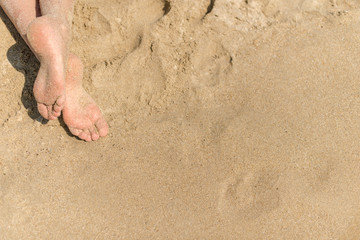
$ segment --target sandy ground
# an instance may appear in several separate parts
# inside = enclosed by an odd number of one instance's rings
[[[168,0],[78,0],[75,10],[72,50],[82,58],[86,67],[84,85],[101,107],[110,125],[110,136],[95,143],[85,143],[69,135],[61,120],[42,124],[35,107],[31,89],[39,65],[2,12],[0,24],[0,134],[0,240],[37,239],[217,239],[275,239],[360,239],[360,2],[355,0]]]

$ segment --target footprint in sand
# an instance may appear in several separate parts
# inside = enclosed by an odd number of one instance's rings
[[[226,180],[222,185],[220,193],[219,204],[219,210],[226,218],[234,218],[237,220],[249,220],[254,219],[264,214],[272,211],[278,207],[280,203],[280,195],[277,186],[278,175],[271,172],[263,171],[259,171],[257,172],[251,172],[243,174],[239,174]]]
[[[254,219],[264,214],[271,212],[279,206],[280,202],[280,196],[278,188],[280,173],[283,167],[279,163],[279,152],[283,153],[285,149],[281,149],[284,134],[281,130],[281,126],[269,116],[244,109],[241,115],[234,118],[228,126],[221,136],[221,153],[225,176],[230,176],[221,184],[218,206],[220,211],[225,218],[238,221]]]
[[[160,60],[156,54],[150,51],[150,43],[143,41],[135,50],[124,57],[107,60],[99,63],[94,66],[91,71],[91,83],[98,89],[117,89],[113,92],[111,98],[107,95],[100,97],[100,101],[108,102],[114,101],[113,104],[118,104],[118,102],[129,104],[142,104],[151,105],[155,103],[165,89],[166,77],[161,65]]]
[[[102,61],[115,58],[122,57],[132,51],[138,46],[139,39],[145,30],[162,18],[170,9],[168,1],[160,0],[128,0],[122,1],[112,0],[108,0],[106,4],[99,4],[92,2],[82,0],[77,3],[74,10],[73,40],[73,45],[74,49],[81,49],[81,53],[77,53],[83,58],[87,60],[86,64],[93,65]]]
[[[197,50],[193,55],[192,61],[193,71],[193,76],[192,81],[195,87],[212,87],[218,85],[220,81],[224,76],[223,75],[226,71],[230,69],[232,59],[230,55],[220,44],[207,39],[199,43]]]

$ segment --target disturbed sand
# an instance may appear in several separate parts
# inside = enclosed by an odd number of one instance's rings
[[[36,110],[31,89],[39,64],[1,11],[0,26],[0,134],[0,240],[35,239],[236,239],[360,239],[360,2],[355,0],[167,0],[78,0],[75,9],[72,50],[82,58],[86,67],[84,86],[98,103],[110,125],[110,136],[97,142],[85,143],[71,136],[61,120],[44,123]]]

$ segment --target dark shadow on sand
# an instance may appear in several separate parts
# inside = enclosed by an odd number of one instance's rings
[[[7,57],[11,65],[19,72],[23,73],[25,80],[24,87],[22,91],[21,101],[24,106],[27,110],[29,116],[33,119],[39,119],[40,115],[38,111],[37,112],[36,102],[32,92],[34,81],[35,81],[40,64],[34,55],[28,47],[22,38],[18,33],[16,29],[4,12],[0,7],[0,18],[5,24],[7,28],[16,42],[13,46],[11,46],[7,52]]]

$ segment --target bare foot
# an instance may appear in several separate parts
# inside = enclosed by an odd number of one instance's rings
[[[60,116],[60,115],[65,103],[65,87],[67,48],[69,36],[68,28],[64,22],[47,16],[44,16],[37,18],[29,25],[26,38],[30,47],[39,60],[41,65],[33,89],[39,112],[45,119],[53,120]]]
[[[66,89],[67,99],[63,111],[63,120],[68,127],[72,134],[86,141],[94,141],[107,135],[108,131],[108,126],[102,115],[101,111],[94,101],[82,87],[83,67],[81,60],[71,53],[68,60],[68,67],[66,83]]]

